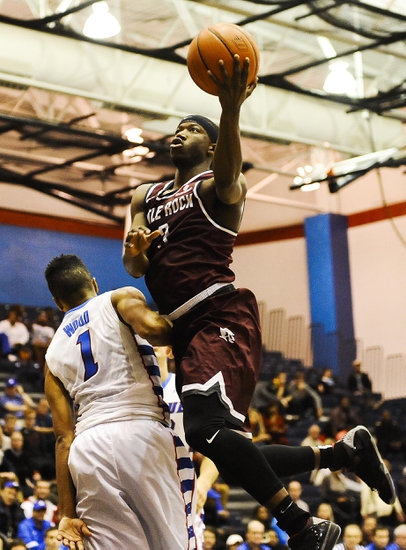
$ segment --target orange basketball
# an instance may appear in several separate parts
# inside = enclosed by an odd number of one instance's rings
[[[259,50],[254,40],[250,34],[242,28],[237,25],[230,23],[218,23],[202,30],[192,41],[189,47],[187,59],[187,65],[190,75],[193,80],[201,89],[210,94],[214,95],[218,95],[218,89],[207,73],[209,69],[217,78],[221,79],[221,74],[218,63],[221,58],[224,62],[228,75],[232,75],[233,71],[234,54],[240,55],[240,63],[242,68],[245,58],[249,58],[250,62],[248,82],[250,84],[254,81],[257,75],[259,67]]]

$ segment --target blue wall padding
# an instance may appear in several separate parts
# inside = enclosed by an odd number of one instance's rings
[[[314,365],[321,368],[332,367],[335,373],[347,375],[351,367],[351,363],[355,356],[355,347],[348,245],[347,231],[348,221],[346,216],[334,214],[322,214],[305,219],[305,231],[307,254],[311,319],[313,352]]]
[[[80,235],[76,234],[8,225],[0,225],[0,303],[19,303],[29,306],[54,306],[44,278],[44,270],[51,259],[61,254],[75,254],[81,258],[97,281],[101,292],[129,285],[139,288],[145,295],[151,307],[155,307],[151,297],[145,286],[144,278],[140,279],[134,279],[126,272],[122,262],[122,241],[118,239],[113,239]]]

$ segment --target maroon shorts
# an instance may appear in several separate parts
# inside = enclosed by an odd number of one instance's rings
[[[190,394],[209,395],[216,391],[227,410],[227,421],[237,428],[242,428],[258,378],[262,353],[261,333],[257,303],[253,293],[246,289],[235,289],[231,291],[210,296],[174,322],[174,342],[173,349],[177,370],[177,391],[183,397]]]

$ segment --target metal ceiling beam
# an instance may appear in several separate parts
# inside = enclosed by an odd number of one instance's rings
[[[172,117],[180,119],[198,108],[202,114],[218,121],[220,110],[218,99],[203,92],[192,82],[185,66],[113,49],[107,47],[0,23],[0,81],[39,88],[99,101],[106,106],[127,109],[149,115],[151,119]],[[252,97],[243,106],[241,117],[242,132],[253,137],[264,139],[298,143],[329,148],[354,156],[369,152],[369,129],[361,113],[347,114],[347,106],[289,93],[260,84]],[[379,150],[394,145],[400,145],[404,135],[401,122],[380,117],[375,117],[372,125]]]

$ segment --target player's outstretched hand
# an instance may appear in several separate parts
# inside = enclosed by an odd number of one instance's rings
[[[60,542],[71,550],[84,550],[83,536],[90,537],[91,533],[83,520],[76,518],[63,517],[60,521],[58,527],[58,533],[57,537]]]
[[[257,84],[257,77],[252,83],[248,84],[248,78],[250,62],[249,59],[245,57],[242,68],[240,64],[240,56],[236,53],[234,56],[233,75],[228,74],[228,73],[223,60],[219,60],[219,67],[221,74],[221,79],[218,79],[210,70],[208,73],[211,78],[216,84],[218,88],[218,94],[219,100],[223,108],[231,107],[235,106],[240,107],[243,102],[252,94]]]
[[[160,230],[158,230],[151,232],[149,228],[143,227],[137,227],[130,230],[127,235],[125,241],[125,250],[127,255],[134,257],[138,255],[148,249],[152,242],[154,240],[162,234]]]

